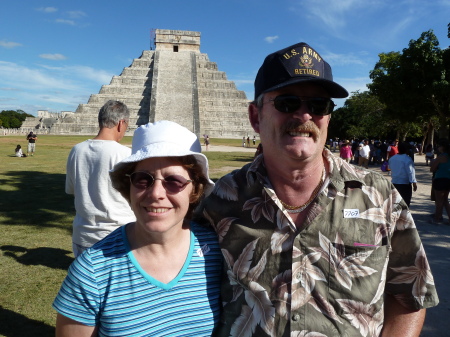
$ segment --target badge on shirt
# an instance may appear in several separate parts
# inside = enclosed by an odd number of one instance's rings
[[[204,246],[198,249],[197,248],[197,253],[199,257],[202,257],[207,254],[210,250],[209,246],[206,243]]]
[[[343,217],[346,218],[359,218],[360,214],[359,209],[343,209]]]

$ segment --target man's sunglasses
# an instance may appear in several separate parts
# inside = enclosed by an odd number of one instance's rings
[[[185,188],[192,180],[186,180],[183,176],[177,175],[171,175],[164,178],[154,178],[150,173],[139,171],[137,171],[130,174],[126,174],[129,178],[132,185],[139,190],[145,190],[150,187],[154,185],[155,180],[161,180],[162,184],[166,191],[170,194],[176,194],[184,190]]]
[[[322,116],[328,115],[332,113],[335,106],[334,102],[328,98],[314,97],[303,99],[301,97],[293,95],[280,95],[270,100],[268,100],[273,102],[275,109],[281,112],[286,113],[293,113],[299,109],[302,105],[304,101],[305,102],[310,112],[315,115]]]

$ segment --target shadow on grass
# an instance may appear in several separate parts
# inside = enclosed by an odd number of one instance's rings
[[[7,225],[24,225],[42,227],[66,228],[69,233],[71,233],[71,223],[67,223],[67,218],[74,216],[75,212],[74,208],[73,197],[69,195],[65,194],[65,174],[49,174],[44,172],[28,171],[11,171],[3,174],[4,178],[0,180],[0,185],[7,186],[0,190],[0,215],[3,217],[2,224]]]
[[[28,249],[23,247],[10,245],[5,245],[0,247],[0,250],[3,251],[4,256],[12,257],[18,262],[24,265],[42,265],[50,268],[57,269],[67,270],[70,265],[74,259],[67,255],[72,253],[69,251],[57,248],[40,247],[33,249]]]
[[[246,164],[244,163],[248,163],[252,161],[254,156],[254,153],[235,152],[219,152],[209,151],[207,152],[202,152],[208,159],[209,161],[213,161],[218,160],[216,161],[224,162],[229,161],[228,165],[232,164],[232,162],[236,162]]]
[[[42,322],[30,319],[25,316],[4,308],[0,306],[0,335],[7,337],[21,337],[25,336],[44,337],[49,337],[55,335],[55,328]]]

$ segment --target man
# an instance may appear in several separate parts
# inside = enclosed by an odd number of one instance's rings
[[[364,140],[364,141],[361,145],[359,151],[359,166],[364,166],[362,167],[368,168],[370,153],[370,148],[368,140]]]
[[[35,151],[35,144],[37,139],[37,135],[32,132],[34,131],[30,131],[30,132],[27,136],[28,143],[27,152],[27,156],[33,156]]]
[[[75,257],[79,255],[86,249],[107,235],[119,226],[135,221],[135,217],[127,201],[112,187],[108,172],[118,162],[131,155],[131,149],[118,143],[123,137],[128,127],[129,115],[129,110],[123,102],[109,100],[99,111],[98,120],[100,129],[97,136],[76,145],[71,151],[67,160],[66,193],[74,195],[76,213],[73,223],[73,250]]]
[[[350,165],[324,148],[331,113],[334,105],[330,98],[345,98],[349,93],[333,80],[330,67],[315,50],[305,43],[300,43],[268,55],[255,78],[255,101],[249,105],[249,116],[251,124],[260,137],[264,150],[254,161],[220,179],[211,195],[206,198],[198,211],[198,220],[211,223],[217,231],[225,260],[222,288],[223,312],[218,336],[380,336],[419,336],[426,308],[438,303],[433,279],[413,220],[404,201],[390,183],[379,174]]]
[[[389,167],[391,171],[392,179],[393,184],[400,194],[407,205],[410,206],[412,196],[412,192],[417,190],[417,182],[415,176],[415,170],[414,163],[408,154],[408,152],[410,145],[407,143],[403,142],[398,145],[398,154],[394,156],[389,159]]]

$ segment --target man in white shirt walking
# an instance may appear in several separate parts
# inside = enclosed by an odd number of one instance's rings
[[[370,148],[368,140],[364,140],[364,143],[362,147],[360,147],[359,152],[359,165],[364,167],[367,168],[368,168],[369,159],[370,153]]]

